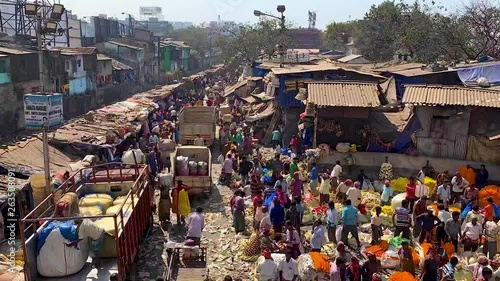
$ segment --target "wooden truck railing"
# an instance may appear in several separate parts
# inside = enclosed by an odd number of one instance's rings
[[[115,230],[115,239],[117,254],[117,265],[120,276],[125,277],[135,260],[138,250],[138,246],[147,230],[151,215],[154,192],[149,172],[147,165],[132,165],[126,165],[122,163],[109,163],[80,169],[71,176],[50,194],[27,215],[21,220],[20,227],[20,234],[22,243],[24,259],[27,259],[26,241],[30,234],[25,233],[31,229],[33,234],[36,234],[38,228],[46,222],[55,220],[64,221],[79,219],[94,219],[110,217],[114,218]],[[107,183],[129,182],[131,181],[135,182],[115,215],[86,216],[76,217],[51,217],[54,209],[53,199],[55,198],[56,194],[61,196],[68,192],[75,192],[80,185],[86,184]],[[33,281],[28,270],[29,265],[25,261],[25,275],[27,281]],[[124,208],[126,201],[133,203],[126,207],[130,217],[124,219],[125,212]],[[35,213],[44,208],[46,203],[50,204],[39,216],[35,217]],[[91,169],[91,178],[85,179],[84,171]]]

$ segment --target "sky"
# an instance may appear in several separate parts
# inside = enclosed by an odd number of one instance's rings
[[[317,13],[317,28],[323,29],[329,23],[333,21],[344,21],[362,18],[372,5],[380,3],[384,0],[283,0],[279,1],[269,0],[140,0],[58,0],[69,10],[81,17],[105,14],[109,17],[125,18],[122,12],[128,13],[139,19],[139,6],[160,6],[167,21],[185,21],[197,24],[205,22],[216,21],[220,14],[222,21],[249,22],[256,22],[257,18],[253,15],[253,11],[257,9],[263,12],[269,12],[277,14],[276,7],[281,4],[286,6],[285,16],[296,26],[308,27],[308,10],[312,11]],[[464,0],[433,0],[437,3],[447,7],[449,11],[457,9]],[[423,0],[429,2],[432,0]]]

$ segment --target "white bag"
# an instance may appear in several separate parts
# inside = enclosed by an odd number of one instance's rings
[[[131,165],[137,164],[141,164],[145,156],[144,156],[143,152],[139,149],[132,149],[123,153],[122,160],[123,163]],[[134,155],[135,153],[135,157],[134,159]]]
[[[342,241],[342,234],[343,226],[341,225],[339,226],[337,226],[337,228],[335,232],[336,241]]]

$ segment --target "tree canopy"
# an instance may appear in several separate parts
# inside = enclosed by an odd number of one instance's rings
[[[464,6],[456,12],[450,13],[442,6],[437,5],[434,1],[417,1],[412,4],[388,0],[378,5],[373,5],[361,21],[333,22],[326,27],[324,36],[325,46],[343,52],[348,37],[354,37],[354,41],[359,52],[369,59],[376,61],[390,60],[394,54],[402,53],[411,55],[415,60],[425,62],[434,62],[439,59],[454,60],[473,60],[486,55],[500,59],[500,47],[498,43],[500,39],[500,8],[488,0],[471,0],[471,4]]]

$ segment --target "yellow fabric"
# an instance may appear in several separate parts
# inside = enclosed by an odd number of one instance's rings
[[[98,216],[103,215],[103,211],[97,206],[89,206],[87,207],[80,207],[79,210],[79,214],[82,216]]]
[[[466,158],[468,161],[472,161],[485,163],[500,164],[500,154],[496,152],[500,151],[500,139],[495,140],[491,141],[485,137],[481,137],[469,136],[468,139],[467,153]]]
[[[131,204],[132,202],[132,198],[130,197],[126,200],[126,197],[128,196],[121,196],[117,197],[113,202],[113,205],[121,205],[125,200],[128,202],[125,204]],[[135,201],[137,201],[136,197],[135,199],[134,197]]]
[[[314,252],[309,252],[310,256],[313,262],[314,267],[320,272],[327,273],[331,272],[330,271],[330,264],[329,259],[327,256],[320,253]]]
[[[112,206],[113,205],[113,201],[112,197],[106,194],[92,194],[80,199],[79,206],[81,207],[100,206],[105,210]]]
[[[179,205],[178,210],[179,208],[179,214],[183,216],[187,216],[190,214],[191,210],[188,194],[186,190],[184,189],[182,189],[179,193]]]

